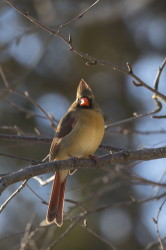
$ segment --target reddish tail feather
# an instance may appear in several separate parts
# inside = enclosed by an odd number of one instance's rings
[[[53,183],[52,190],[49,203],[48,208],[46,219],[47,223],[51,223],[54,220],[57,225],[60,226],[62,225],[63,221],[63,213],[64,195],[66,183],[66,177],[65,180],[62,182],[60,182],[60,175],[58,170],[55,174],[54,182]]]

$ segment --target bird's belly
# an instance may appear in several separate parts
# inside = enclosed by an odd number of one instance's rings
[[[71,148],[72,152],[73,150],[73,155],[77,157],[85,157],[94,153],[97,149],[102,139],[103,135],[104,134],[99,134],[99,132],[96,132],[98,131],[94,129],[89,132],[91,133],[84,133],[81,135],[79,135],[79,138],[75,145],[75,142]]]
[[[62,153],[66,155],[65,159],[71,156],[80,157],[86,157],[89,155],[93,154],[97,149],[100,144],[104,134],[104,122],[102,116],[101,119],[96,123],[91,119],[87,120],[89,121],[85,123],[82,122],[77,124],[70,134],[69,134],[62,139],[59,152],[64,152]]]

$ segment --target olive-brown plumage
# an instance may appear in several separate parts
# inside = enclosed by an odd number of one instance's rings
[[[60,160],[64,160],[69,158],[73,156],[78,158],[87,157],[93,154],[97,149],[103,137],[104,133],[104,120],[101,112],[97,104],[94,100],[94,96],[91,90],[85,81],[82,79],[78,86],[76,99],[59,123],[56,132],[56,136],[53,140],[51,146],[49,156],[49,161]],[[61,226],[63,222],[63,213],[64,195],[66,182],[66,178],[68,174],[69,170],[61,170],[56,172],[49,203],[48,208],[46,219],[47,223],[50,223],[54,220],[57,225]]]

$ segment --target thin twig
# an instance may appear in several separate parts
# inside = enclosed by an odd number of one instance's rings
[[[14,192],[13,193],[0,207],[0,214],[3,210],[12,199],[23,189],[26,184],[28,180],[24,180],[17,190]]]
[[[166,65],[166,59],[165,57],[161,65],[158,70],[157,74],[154,81],[154,87],[157,91],[158,90],[159,82],[161,75],[161,74],[163,70]]]
[[[84,217],[90,215],[90,214],[99,213],[111,208],[124,207],[122,208],[130,206],[141,205],[150,201],[154,200],[158,200],[166,196],[166,192],[162,193],[161,195],[149,197],[145,199],[140,200],[132,199],[127,201],[116,203],[116,202],[111,204],[105,205],[103,205],[99,207],[92,207],[91,209],[87,210],[85,214],[84,213]],[[75,215],[77,216],[74,216],[69,219],[66,218],[64,221],[67,221],[72,219],[74,220],[80,215]]]
[[[76,21],[81,18],[84,16],[82,15],[84,15],[93,7],[101,0],[98,0],[96,1],[87,8],[82,12],[74,18],[71,20],[67,22],[65,22],[65,23],[60,25],[60,27],[61,29],[69,25],[75,21]]]
[[[53,116],[51,116],[45,111],[43,107],[42,107],[31,97],[27,91],[24,93],[26,98],[35,106],[40,110],[43,112],[46,117],[50,122],[50,125],[55,129],[56,129],[56,125],[55,125],[53,120]]]
[[[112,70],[122,72],[120,73],[124,73],[130,76],[138,82],[133,81],[133,84],[140,87],[142,86],[146,88],[150,91],[155,94],[165,102],[166,102],[166,96],[161,93],[155,89],[146,84],[145,82],[136,75],[134,73],[131,65],[127,64],[126,68],[124,69],[113,64],[109,62],[95,58],[87,53],[85,53],[74,47],[72,43],[72,40],[68,38],[69,36],[67,38],[60,33],[60,31],[56,31],[48,27],[37,20],[31,16],[26,12],[25,12],[17,7],[14,3],[9,0],[3,0],[19,13],[30,21],[41,29],[54,36],[58,37],[68,46],[70,51],[71,51],[75,54],[87,60],[87,65],[95,65],[97,64],[103,66],[110,67]]]
[[[98,239],[103,242],[111,248],[111,249],[116,250],[118,249],[111,243],[107,240],[102,237],[102,236],[98,234],[87,225],[85,226],[82,225],[82,229],[83,228],[89,232],[93,235]]]
[[[11,126],[3,125],[4,126],[0,126],[0,129],[6,130],[10,130],[16,132],[18,136],[19,135],[25,134],[19,127],[15,125]]]
[[[141,183],[142,184],[152,185],[153,186],[166,187],[166,183],[162,183],[149,180],[137,175],[138,176],[134,175],[132,177],[124,174],[124,171],[123,174],[118,173],[120,174],[118,175],[125,179],[131,180],[132,183],[135,184]]]
[[[10,98],[4,97],[6,101],[9,105],[15,109],[17,109],[19,111],[26,113],[26,117],[28,118],[33,117],[37,117],[42,119],[46,119],[48,118],[44,116],[34,112],[30,110],[26,109],[21,106],[16,104],[9,99]]]
[[[53,119],[44,109],[45,108],[43,108],[31,97],[27,91],[23,92],[17,91],[11,88],[4,88],[6,89],[1,89],[2,94],[3,93],[8,92],[8,93],[17,95],[25,98],[26,99],[32,104],[40,110],[50,122],[51,126],[54,128],[56,128],[56,125],[55,125],[53,120],[56,118]]]
[[[153,118],[160,119],[165,119],[166,117],[166,115],[161,115],[159,116],[158,114],[157,116],[153,116]]]
[[[34,142],[47,143],[51,143],[53,139],[54,138],[48,137],[44,137],[34,136],[30,136],[16,135],[0,134],[0,138],[1,140],[4,139],[2,140],[13,141],[19,141],[17,142],[24,141]]]
[[[166,58],[165,58],[162,63],[158,70],[156,77],[154,81],[154,89],[158,90],[160,77],[161,77],[161,74],[166,64]],[[162,105],[161,103],[158,99],[157,95],[155,94],[153,94],[152,98],[154,101],[157,107],[158,106],[159,108],[159,105],[162,109]],[[157,118],[161,119],[162,118],[166,118],[163,116],[153,116],[153,118]]]
[[[4,73],[2,69],[2,67],[0,67],[0,74],[4,83],[5,87],[8,88],[9,88],[9,84]]]
[[[69,233],[78,223],[86,214],[86,212],[83,213],[76,218],[67,228],[52,244],[46,249],[49,250],[50,250],[54,248],[55,250],[55,247],[65,236],[69,234]]]
[[[153,200],[158,200],[166,196],[166,192],[163,193],[157,196],[153,196],[145,199],[139,200],[134,199],[127,201],[119,203],[114,203],[112,204],[99,207],[94,210],[94,208],[88,211],[87,212],[87,209],[85,213],[80,213],[80,214],[69,218],[65,218],[64,221],[71,221],[71,220],[75,221],[75,219],[79,219],[80,215],[82,219],[86,216],[87,216],[92,213],[96,213],[101,212],[107,209],[114,207],[122,207],[124,208],[125,206],[140,205]],[[45,225],[38,226],[35,230],[31,232],[31,235],[33,235],[38,232],[39,229],[44,228],[47,230],[48,226],[49,227],[54,225],[52,224],[43,226]],[[12,237],[16,235],[19,235],[25,233],[25,231],[23,232],[19,232],[15,234],[12,234],[6,237],[4,237],[0,239],[1,241],[3,240],[10,239],[10,237]],[[150,250],[151,248],[151,246],[149,245],[143,250]],[[152,247],[158,244],[158,243],[154,242],[153,244],[152,242]],[[161,239],[163,240],[166,238],[164,237]]]
[[[132,122],[137,119],[143,118],[150,115],[154,114],[160,111],[160,109],[158,106],[156,109],[152,111],[145,114],[136,114],[135,112],[134,116],[120,121],[108,123],[105,125],[105,129],[112,128],[110,127],[114,127],[127,123]]]
[[[128,73],[130,76],[134,78],[137,82],[133,81],[133,84],[137,87],[144,87],[153,93],[159,98],[163,101],[166,102],[166,96],[162,94],[162,93],[146,84],[145,82],[136,75],[133,73]],[[127,72],[126,73],[127,75]]]
[[[159,208],[157,216],[157,218],[158,219],[152,218],[154,223],[155,223],[157,235],[160,246],[160,248],[161,250],[165,250],[165,247],[164,247],[160,234],[159,227],[158,223],[159,225],[159,219],[161,211],[166,201],[166,198],[162,203],[160,207]]]
[[[11,88],[8,82],[2,69],[1,67],[0,69],[0,73],[2,77],[4,84],[6,88],[4,89],[5,90],[1,89],[2,93],[4,90],[4,93],[7,92],[11,94],[15,94],[26,98],[28,100],[41,111],[50,122],[51,125],[55,130],[56,126],[54,123],[54,121],[55,119],[57,123],[58,121],[52,116],[48,115],[48,114],[35,100],[31,97],[27,91],[23,92],[17,91]],[[5,96],[4,97],[8,103],[16,108],[19,108],[20,110],[25,112],[25,109],[22,108],[17,105],[16,105]],[[29,115],[31,113],[34,117],[34,113],[29,111],[28,110]],[[26,112],[27,114],[27,109]]]
[[[143,250],[149,250],[159,245],[158,239],[157,241],[152,242],[147,245]],[[165,237],[162,237],[161,239],[162,241],[166,239],[166,235]]]
[[[18,159],[21,160],[29,162],[31,162],[32,164],[37,163],[35,164],[41,163],[41,161],[27,158],[17,156],[13,155],[0,152],[0,155],[3,156],[10,158]]]
[[[27,184],[26,185],[35,196],[41,200],[42,204],[48,205],[48,203],[40,196]]]
[[[34,176],[33,179],[35,179],[41,186],[45,186],[46,185],[52,181],[54,180],[54,175],[44,181],[38,176]]]
[[[147,131],[135,130],[136,129],[131,130],[119,127],[120,128],[118,128],[115,130],[109,131],[108,133],[108,131],[105,133],[110,135],[111,134],[115,135],[113,134],[121,134],[125,135],[136,134],[148,136],[148,135],[157,134],[166,134],[166,130],[163,129],[159,130],[148,130],[150,131],[146,130]]]
[[[33,241],[31,236],[32,224],[35,216],[33,216],[32,220],[29,222],[28,223],[26,227],[25,232],[21,240],[21,242],[19,250],[25,250],[29,249],[38,250],[38,248],[34,239]]]

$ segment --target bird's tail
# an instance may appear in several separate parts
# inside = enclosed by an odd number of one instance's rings
[[[66,176],[63,181],[61,181],[60,174],[60,173],[58,170],[55,174],[55,176],[54,181],[52,186],[52,190],[48,207],[47,215],[46,217],[46,221],[47,223],[51,223],[54,220],[56,224],[60,227],[62,225],[63,221],[63,211],[64,199],[64,195],[66,183]]]

